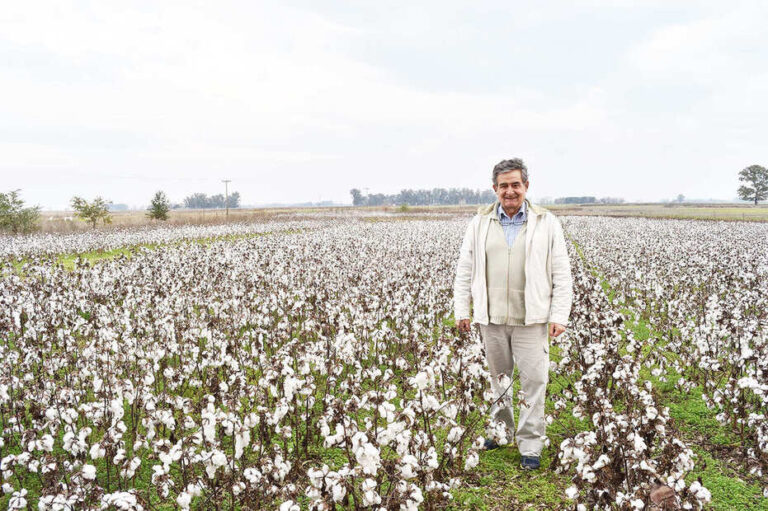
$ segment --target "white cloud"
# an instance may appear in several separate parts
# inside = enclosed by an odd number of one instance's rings
[[[0,102],[0,132],[14,138],[0,148],[0,171],[45,181],[47,168],[68,168],[93,177],[93,191],[100,193],[120,176],[138,174],[181,183],[168,193],[183,196],[214,172],[242,179],[263,180],[247,200],[316,200],[312,197],[276,196],[273,174],[300,173],[314,192],[346,201],[348,188],[368,186],[373,190],[420,186],[474,186],[487,180],[466,172],[511,154],[523,155],[546,171],[536,175],[552,192],[540,190],[540,195],[558,195],[592,183],[572,177],[572,167],[581,166],[597,177],[621,167],[634,176],[642,166],[657,165],[660,177],[700,157],[689,150],[694,144],[715,147],[721,143],[752,155],[758,146],[757,112],[765,112],[768,104],[762,97],[768,78],[761,70],[768,41],[760,26],[767,10],[760,2],[738,2],[721,15],[719,5],[697,3],[681,21],[646,21],[648,38],[605,40],[605,48],[620,47],[627,58],[605,73],[596,65],[592,81],[576,87],[553,71],[564,62],[526,57],[527,72],[494,92],[483,92],[482,86],[433,88],[407,76],[408,66],[395,70],[352,50],[364,45],[398,44],[397,54],[408,60],[408,48],[419,48],[423,64],[452,62],[442,43],[471,39],[490,61],[513,67],[522,50],[513,44],[521,30],[530,30],[531,48],[554,41],[568,41],[593,28],[586,20],[572,25],[563,11],[501,3],[486,12],[475,8],[451,16],[451,5],[413,6],[355,5],[358,18],[337,16],[331,8],[313,4],[306,9],[262,2],[193,3],[172,1],[139,3],[11,2],[0,14]],[[668,4],[586,0],[577,6],[649,14]],[[149,190],[113,185],[113,201],[140,202]],[[593,55],[577,55],[587,63],[605,60],[604,48],[595,47]],[[485,44],[486,31],[500,25],[510,31]],[[639,182],[625,188],[605,189],[606,196],[644,189]],[[542,77],[555,76],[551,89],[540,88]],[[60,184],[47,197],[71,192]],[[697,95],[680,96],[697,86]],[[561,9],[578,9],[563,1]]]
[[[744,73],[751,74],[762,67],[759,63],[764,62],[766,44],[768,40],[764,26],[768,13],[768,4],[761,2],[737,2],[725,7],[721,5],[718,9],[692,21],[662,26],[653,32],[650,37],[636,46],[629,54],[629,61],[650,79],[714,82],[722,83],[738,79],[738,75]]]

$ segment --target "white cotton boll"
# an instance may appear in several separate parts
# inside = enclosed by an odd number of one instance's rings
[[[379,494],[375,491],[376,485],[376,481],[372,479],[367,479],[362,483],[361,487],[363,494],[363,506],[370,506],[382,503],[381,502],[381,498]]]
[[[690,485],[689,489],[694,495],[697,499],[706,502],[711,502],[711,494],[709,490],[703,486],[697,481],[695,481]]]
[[[27,505],[26,494],[27,496],[27,489],[22,489],[18,492],[14,492],[8,502],[8,510],[24,509]]]
[[[105,455],[106,451],[102,446],[98,443],[92,445],[89,453],[92,460],[103,458]]]
[[[71,452],[72,454],[76,454],[76,452],[73,452],[73,448],[75,439],[75,434],[71,431],[67,431],[64,435],[62,439],[63,443],[63,449],[68,452]]]
[[[646,471],[651,472],[655,472],[655,470],[652,465],[651,465],[644,459],[643,459],[640,464],[640,469]]]
[[[5,494],[9,494],[14,492],[15,491],[13,487],[8,483],[4,483],[2,486],[3,493]]]
[[[153,474],[151,478],[152,483],[155,484],[164,476],[168,473],[170,468],[166,465],[153,465],[152,468]],[[212,475],[209,477],[213,477]]]
[[[579,492],[578,488],[575,486],[571,486],[565,490],[566,497],[571,500],[575,499]]]
[[[235,435],[235,459],[240,459],[243,453],[245,447],[249,446],[250,440],[250,430],[244,430],[239,433]]]
[[[115,492],[115,493],[103,495],[101,499],[102,505],[102,509],[106,509],[112,506],[120,510],[131,510],[142,511],[143,507],[139,504],[134,494],[127,492]]]
[[[41,438],[40,442],[40,446],[41,450],[48,452],[52,452],[54,444],[54,439],[50,434],[46,434]]]
[[[211,458],[211,462],[214,466],[218,467],[223,466],[227,464],[227,458],[225,453],[221,451],[215,451]]]
[[[426,465],[430,472],[431,471],[437,469],[439,465],[437,455],[434,447],[430,447],[427,453],[425,460]]]
[[[459,426],[454,426],[449,432],[446,438],[447,442],[454,443],[459,441],[465,430],[465,429]]]
[[[602,454],[598,459],[593,465],[592,467],[594,470],[598,470],[604,467],[610,462],[610,458],[605,454]]]
[[[307,471],[307,475],[309,479],[311,485],[317,488],[321,488],[322,486],[323,480],[329,469],[327,465],[323,465],[322,469],[317,469],[311,468]]]
[[[293,500],[289,500],[282,503],[279,508],[279,511],[301,511],[300,506],[292,501]]]
[[[467,457],[465,461],[464,468],[466,470],[470,470],[478,465],[479,461],[479,457],[477,452],[471,452]]]
[[[340,502],[345,496],[347,492],[346,487],[341,484],[335,484],[331,487],[332,499],[336,502]]]
[[[253,468],[246,468],[243,474],[244,478],[249,482],[253,484],[257,484],[262,480],[263,476],[261,472],[257,469]]]
[[[96,477],[96,467],[92,465],[88,464],[87,464],[83,466],[82,471],[83,478],[87,480],[94,480]]]
[[[645,506],[645,502],[644,504],[643,500],[638,498],[639,499],[632,500],[630,503],[633,509],[643,509]]]
[[[428,374],[424,371],[421,371],[413,377],[409,378],[409,383],[413,386],[422,391],[428,389],[430,385],[430,379]]]
[[[190,506],[192,500],[192,496],[185,492],[182,492],[177,496],[176,501],[182,510],[188,510]]]
[[[123,400],[122,398],[116,398],[110,402],[110,411],[113,416],[112,418],[113,424],[122,419],[124,415]]]
[[[423,409],[429,411],[436,410],[440,407],[440,403],[438,399],[434,396],[430,394],[426,394],[423,398]]]
[[[403,479],[410,479],[416,477],[416,470],[418,466],[418,461],[415,456],[408,454],[401,458],[401,463],[398,468]]]
[[[381,465],[380,460],[380,454],[378,449],[370,443],[366,443],[355,450],[355,454],[357,461],[363,469],[363,473],[370,475],[375,475]]]
[[[452,403],[447,405],[442,408],[441,413],[448,418],[455,421],[458,411],[458,407]]]
[[[202,495],[203,488],[203,483],[198,480],[197,482],[188,484],[186,490],[192,497],[198,497]]]

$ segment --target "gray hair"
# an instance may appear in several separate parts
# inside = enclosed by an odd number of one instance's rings
[[[503,160],[494,167],[492,176],[493,184],[497,185],[498,183],[497,179],[500,174],[516,170],[520,170],[523,183],[528,182],[528,173],[527,168],[522,159],[518,158],[511,158],[513,159]]]

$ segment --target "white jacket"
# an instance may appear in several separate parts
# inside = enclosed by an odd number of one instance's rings
[[[528,211],[526,234],[525,287],[525,325],[553,322],[567,326],[572,302],[572,281],[570,265],[562,228],[558,219],[551,212],[533,205],[526,200]],[[470,297],[474,307],[474,322],[488,325],[488,295],[487,291],[485,245],[490,223],[497,211],[498,202],[490,206],[481,207],[468,226],[461,246],[454,285],[454,315],[456,321],[470,318]]]

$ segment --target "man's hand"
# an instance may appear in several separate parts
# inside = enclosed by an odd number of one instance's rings
[[[558,336],[563,333],[566,329],[566,327],[560,324],[554,323],[550,323],[549,326],[549,336],[553,338],[554,338]]]
[[[457,325],[460,332],[469,333],[471,328],[470,320],[468,319],[463,319],[458,321]]]

